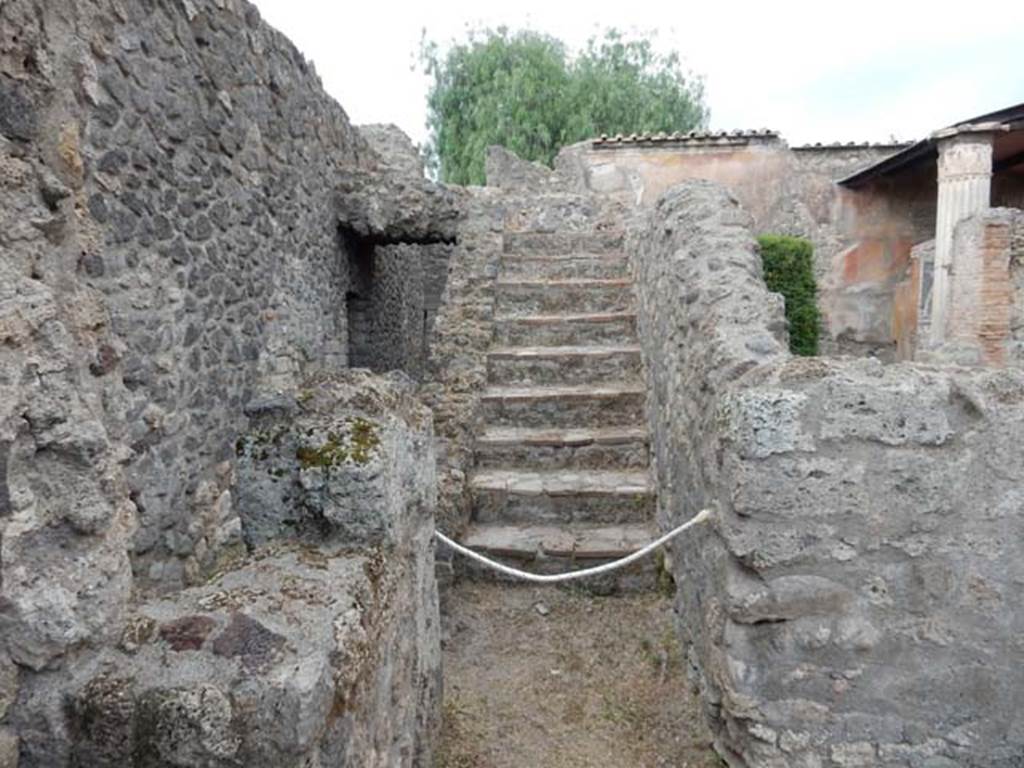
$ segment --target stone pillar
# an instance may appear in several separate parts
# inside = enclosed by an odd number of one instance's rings
[[[951,293],[950,288],[954,229],[961,220],[988,209],[990,204],[993,136],[1004,127],[997,123],[981,123],[944,129],[932,135],[938,147],[938,190],[937,213],[930,321],[930,340],[933,345],[941,344],[947,337]]]

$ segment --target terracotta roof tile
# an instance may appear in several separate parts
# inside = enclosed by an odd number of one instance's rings
[[[649,133],[611,136],[604,134],[592,141],[592,146],[597,147],[615,146],[626,144],[701,143],[745,143],[751,139],[775,139],[779,137],[778,132],[767,129],[754,129],[756,130],[710,131],[700,131],[692,130],[686,133],[677,131],[670,134],[663,132],[653,134]]]
[[[819,142],[797,146],[791,148],[798,151],[805,150],[834,149],[891,149],[895,150],[904,148],[910,146],[913,142],[888,141],[884,142],[858,142],[850,141],[845,143],[839,142],[833,142],[826,144]]]

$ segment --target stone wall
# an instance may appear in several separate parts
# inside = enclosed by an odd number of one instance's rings
[[[423,195],[453,201],[457,192],[434,187],[425,181],[422,159],[408,137],[393,125],[360,126],[360,131],[381,158],[381,165],[395,177],[413,180],[409,188],[394,189],[384,188],[377,196],[388,201],[382,204],[392,211],[380,221],[348,229],[345,237],[349,259],[350,282],[347,295],[349,326],[349,365],[381,372],[401,370],[419,380],[424,376],[437,312],[448,276],[448,265],[455,238],[454,222],[443,221],[445,216],[454,216],[454,207],[432,208],[430,214],[440,214],[441,221],[428,223],[433,229],[421,230],[415,219],[418,210],[424,207]],[[355,219],[361,219],[365,190],[361,183],[351,185],[358,201]],[[400,220],[411,213],[414,218],[411,227]]]
[[[448,277],[434,323],[432,342],[429,352],[429,375],[421,391],[425,401],[433,411],[439,463],[439,492],[438,526],[450,535],[458,536],[470,518],[470,500],[467,485],[467,473],[472,464],[473,442],[479,423],[478,400],[486,384],[486,353],[492,343],[495,309],[495,283],[502,253],[502,227],[504,209],[500,195],[494,190],[478,188],[469,190],[460,207],[462,215],[457,224],[458,244],[450,249]],[[445,562],[450,565],[450,553],[446,553]]]
[[[361,371],[338,375],[319,374],[300,388],[296,396],[264,403],[237,447],[237,503],[247,544],[256,545],[253,555],[202,584],[168,596],[145,599],[129,607],[116,642],[24,680],[10,717],[21,742],[21,768],[160,766],[234,767],[241,765],[305,768],[429,766],[440,699],[439,618],[431,548],[436,489],[431,414],[412,397],[413,384],[403,377],[380,379]]]
[[[401,322],[382,330],[396,343],[387,366],[422,367],[424,287],[417,293],[394,278],[411,263],[423,273],[423,251],[452,240],[453,198],[415,173],[387,131],[355,129],[292,43],[262,22],[255,7],[241,0],[86,0],[69,4],[13,0],[0,6],[0,602],[0,718],[15,696],[33,696],[114,648],[139,605],[163,595],[185,608],[212,575],[245,563],[236,446],[252,419],[313,376],[341,370],[350,363],[347,296],[352,288],[352,265],[366,249],[382,249],[389,276],[370,287],[389,298],[368,315],[378,329],[382,306]],[[65,725],[40,718],[18,724],[28,765],[63,765],[40,744]],[[226,613],[200,623],[230,635],[235,620]],[[17,743],[0,728],[0,752]]]
[[[87,418],[97,421],[92,440],[110,440],[138,523],[130,547],[138,579],[172,586],[197,577],[230,523],[219,519],[211,529],[196,525],[210,516],[204,504],[221,496],[225,478],[217,473],[245,419],[241,408],[261,389],[287,388],[307,371],[346,365],[344,296],[349,277],[333,204],[334,173],[343,166],[369,162],[369,149],[290,43],[263,23],[249,5],[110,3],[97,1],[39,9],[28,2],[7,3],[3,10],[4,103],[27,124],[3,129],[7,247],[3,268],[10,312],[33,302],[41,308],[13,352],[27,354],[44,347],[37,337],[59,326],[67,335],[53,379],[67,379],[89,415],[69,416],[58,403],[27,419],[33,389],[22,384],[4,403],[2,444],[11,457],[8,475],[33,484],[32,456],[44,446],[40,424],[62,422],[67,432]],[[48,475],[78,473],[62,449]],[[61,506],[48,488],[33,494]],[[28,487],[18,495],[29,506],[33,493]]]
[[[640,307],[640,331],[650,384],[649,413],[662,527],[674,526],[706,506],[714,510],[714,523],[677,541],[669,558],[677,580],[679,624],[720,752],[736,766],[943,766],[1011,766],[1024,750],[1024,730],[1017,705],[1022,679],[1015,593],[1024,571],[1016,529],[1022,509],[1019,445],[1024,434],[1024,376],[1018,371],[951,369],[863,360],[789,357],[780,298],[766,291],[748,217],[722,189],[705,182],[688,182],[667,193],[633,228],[630,241]]]

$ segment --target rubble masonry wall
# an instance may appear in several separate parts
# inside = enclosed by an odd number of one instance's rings
[[[1021,617],[1015,606],[1024,571],[1017,532],[1024,506],[1019,446],[1024,435],[1024,376],[1020,371],[944,368],[853,359],[795,358],[788,355],[781,298],[766,291],[748,216],[723,189],[697,180],[672,189],[634,225],[629,242],[640,305],[640,332],[649,382],[649,416],[662,528],[673,527],[706,506],[714,510],[714,523],[674,543],[670,558],[677,583],[680,626],[720,752],[738,766],[928,766],[1010,766],[1024,749],[1021,709]]]
[[[323,89],[311,65],[244,0],[89,0],[49,3],[13,0],[0,5],[0,765],[73,765],[234,765],[243,758],[278,765],[350,744],[349,764],[324,754],[325,764],[396,765],[423,758],[416,744],[437,705],[429,660],[412,676],[403,642],[436,649],[437,631],[425,628],[436,607],[429,540],[434,501],[418,503],[421,512],[397,540],[402,562],[372,564],[378,542],[345,559],[334,552],[312,556],[323,568],[283,558],[276,567],[254,562],[244,546],[237,473],[238,440],[261,410],[290,400],[309,378],[342,371],[351,363],[347,303],[357,249],[385,249],[377,285],[388,296],[373,311],[409,310],[394,327],[371,315],[377,348],[398,349],[388,364],[401,367],[422,358],[424,301],[389,292],[425,243],[447,243],[448,233],[433,231],[443,219],[421,174],[389,154],[387,131],[360,133]],[[247,578],[273,592],[283,585],[309,595],[347,583],[356,602],[304,609],[297,603],[285,627],[272,601],[204,602],[222,576],[241,590]],[[243,738],[247,728],[293,700],[294,690],[271,685],[296,656],[317,685],[316,706],[279,723],[275,744],[264,748]],[[77,687],[100,677],[96,663],[133,673],[138,686]],[[344,657],[370,629],[395,655]],[[174,687],[132,656],[160,658],[184,683]],[[145,730],[181,711],[180,731]],[[398,700],[413,702],[412,719],[388,713]],[[124,639],[141,615],[146,644]],[[406,502],[390,497],[377,513],[396,515]],[[359,680],[332,679],[342,661]],[[92,744],[104,728],[123,744]],[[406,478],[430,492],[434,474]],[[397,732],[406,746],[392,754],[385,743]],[[323,636],[303,630],[305,620],[327,628]],[[366,223],[366,210],[392,215]],[[362,567],[394,569],[375,577]]]

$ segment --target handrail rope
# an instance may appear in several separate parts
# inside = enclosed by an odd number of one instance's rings
[[[478,553],[454,541],[436,529],[433,533],[439,540],[459,553],[504,574],[527,581],[538,583],[554,583],[579,579],[619,569],[645,556],[691,527],[708,519],[712,513],[709,509],[703,509],[694,517],[637,551],[612,562],[581,570],[558,574],[536,574],[510,567]]]

